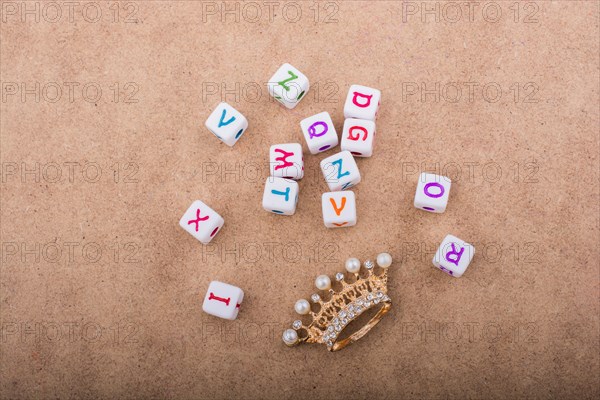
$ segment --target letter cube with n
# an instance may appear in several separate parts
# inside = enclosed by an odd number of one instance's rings
[[[215,236],[224,224],[224,219],[212,209],[200,200],[195,200],[183,215],[179,222],[180,226],[198,240],[204,244],[208,244]]]
[[[371,157],[373,150],[375,130],[375,123],[369,120],[350,118],[345,120],[342,134],[341,145],[341,149],[344,150],[350,151],[353,156],[360,157]]]
[[[355,118],[375,121],[379,107],[381,98],[381,93],[379,90],[359,85],[351,85],[344,107],[344,114],[345,118]]]
[[[213,280],[210,284],[203,303],[203,311],[211,315],[230,320],[235,320],[238,314],[244,295],[243,290],[235,286]]]
[[[475,253],[475,247],[452,235],[447,235],[442,242],[433,259],[434,266],[454,277],[459,277],[463,275],[470,263]]]
[[[328,112],[323,112],[304,119],[300,122],[301,128],[308,147],[311,154],[316,154],[330,149],[338,145],[339,142],[336,130],[331,118]]]
[[[302,179],[304,172],[304,164],[302,146],[298,143],[289,143],[285,144],[281,144],[270,146],[270,175],[274,177],[278,177],[297,180]]]
[[[451,185],[451,181],[448,177],[427,173],[421,173],[418,182],[414,200],[414,207],[435,213],[443,213],[445,210],[448,202]]]
[[[355,194],[351,191],[341,191],[337,192],[331,192],[323,193],[322,198],[322,212],[325,226],[329,228],[348,227],[356,225],[357,220]]]
[[[225,102],[220,102],[205,122],[206,128],[214,134],[219,139],[224,143],[231,147],[237,142],[247,128],[248,126],[248,121],[241,113]]]
[[[309,79],[297,69],[288,63],[285,63],[280,67],[270,79],[267,85],[269,93],[273,97],[279,102],[289,109],[293,109],[305,95],[309,89]]]
[[[326,158],[321,161],[320,166],[325,179],[329,187],[330,191],[338,191],[345,190],[358,184],[361,180],[359,169],[353,157],[349,151],[343,151],[341,152]]]
[[[277,214],[286,215],[293,215],[295,212],[298,200],[299,186],[296,181],[277,177],[270,177],[266,179],[265,189],[263,195],[263,208],[267,211]]]

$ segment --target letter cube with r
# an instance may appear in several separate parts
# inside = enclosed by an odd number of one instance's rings
[[[475,251],[475,247],[452,235],[447,235],[442,242],[433,259],[434,266],[454,277],[459,277],[463,275],[473,258]]]

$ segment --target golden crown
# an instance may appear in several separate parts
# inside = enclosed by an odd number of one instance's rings
[[[338,272],[335,276],[335,280],[339,282],[342,287],[337,290],[333,290],[331,279],[326,275],[321,275],[316,278],[315,284],[317,288],[330,294],[325,302],[317,292],[311,296],[312,305],[305,299],[298,300],[295,305],[296,312],[301,315],[308,315],[313,318],[310,323],[306,325],[300,320],[293,321],[292,329],[286,329],[283,334],[283,340],[286,345],[293,346],[303,342],[312,343],[324,343],[329,351],[336,351],[361,338],[391,309],[391,300],[387,294],[387,271],[392,262],[391,256],[387,253],[382,253],[377,256],[376,262],[383,272],[376,274],[374,270],[375,264],[369,260],[364,263],[365,272],[361,277],[361,265],[359,260],[355,258],[347,259],[345,266],[347,271],[354,276],[353,282],[348,282],[344,273]],[[366,311],[379,305],[381,307],[377,313],[367,324],[345,339],[340,339],[340,335],[344,328]]]

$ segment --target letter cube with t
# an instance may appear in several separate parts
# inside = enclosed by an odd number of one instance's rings
[[[373,152],[375,129],[375,124],[373,121],[353,118],[349,118],[345,120],[342,134],[341,145],[341,149],[344,150],[350,151],[353,156],[360,157],[370,157]]]
[[[451,186],[451,182],[450,178],[438,175],[427,173],[421,173],[418,182],[414,200],[414,207],[435,213],[442,213],[445,211],[448,201]]]
[[[237,142],[247,128],[248,126],[248,121],[241,113],[225,102],[220,102],[205,122],[206,128],[214,134],[219,139],[224,143],[231,147]]]
[[[297,69],[288,63],[285,63],[276,71],[267,84],[269,93],[273,97],[287,108],[289,109],[293,109],[305,95],[309,89],[309,79]]]
[[[322,212],[325,226],[329,228],[348,227],[356,225],[357,220],[355,194],[351,191],[340,191],[336,192],[331,192],[323,193],[322,198]]]
[[[448,234],[444,239],[437,251],[433,259],[434,266],[454,277],[459,277],[463,275],[470,263],[475,253],[475,248],[471,245],[456,237]]]
[[[316,154],[330,149],[338,145],[338,136],[331,118],[328,112],[323,112],[304,119],[300,122],[301,128],[308,147],[311,154]]]
[[[214,237],[224,224],[224,219],[212,209],[200,200],[195,200],[179,221],[180,226],[198,240],[204,244],[208,244]]]
[[[330,191],[336,191],[345,190],[358,184],[361,179],[360,173],[357,165],[353,157],[349,151],[343,151],[341,152],[326,158],[321,161],[320,166],[326,181],[329,187]]]
[[[298,200],[299,186],[296,181],[277,177],[270,177],[266,179],[265,189],[263,195],[263,208],[267,211],[277,214],[288,215],[293,215],[295,212]]]
[[[381,94],[380,90],[359,85],[351,85],[344,107],[344,114],[345,118],[355,118],[375,121],[380,104]]]
[[[203,303],[203,311],[211,315],[230,320],[235,320],[238,314],[245,293],[239,287],[216,281],[212,281],[210,284]]]
[[[279,177],[297,180],[302,179],[304,172],[304,164],[302,146],[298,143],[289,143],[285,144],[281,144],[270,146],[270,175],[274,177]]]

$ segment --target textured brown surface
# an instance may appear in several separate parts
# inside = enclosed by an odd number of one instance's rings
[[[597,398],[599,394],[599,128],[598,2],[582,1],[468,3],[457,15],[457,3],[427,2],[439,15],[422,13],[422,2],[381,1],[320,3],[317,23],[313,2],[275,2],[271,19],[268,5],[258,2],[262,17],[253,23],[256,10],[234,2],[159,1],[78,3],[70,21],[69,6],[60,2],[61,18],[45,2],[2,2],[0,59],[2,87],[1,120],[1,397],[260,398],[456,398],[549,397]],[[269,144],[301,140],[299,120],[326,109],[341,130],[345,94],[353,82],[382,89],[375,156],[358,162],[364,181],[356,188],[359,222],[353,229],[326,230],[321,222],[320,195],[327,188],[317,166],[322,156],[305,155],[307,174],[302,181],[299,208],[293,217],[272,216],[260,208]],[[316,274],[338,272],[349,255],[364,259],[387,249],[394,257],[389,290],[395,304],[390,314],[363,340],[333,355],[320,345],[289,349],[281,343],[280,332],[294,320],[293,301],[311,295]],[[309,77],[313,88],[296,109],[288,111],[269,100],[264,83],[282,62],[290,62]],[[448,209],[444,215],[427,214],[412,207],[418,171],[437,169],[454,178]],[[183,211],[198,197],[221,213],[227,222],[210,247],[203,247],[176,224]],[[250,120],[250,128],[233,149],[220,144],[203,126],[205,118],[224,96]],[[237,322],[222,321],[202,313],[200,298],[213,278],[242,287],[247,294]],[[475,244],[478,253],[463,278],[452,279],[431,266],[432,253],[447,232]],[[225,7],[239,10],[239,22],[234,15],[211,14]],[[441,97],[426,93],[438,83]],[[39,94],[20,94],[40,84]],[[303,11],[296,23],[295,6]]]

